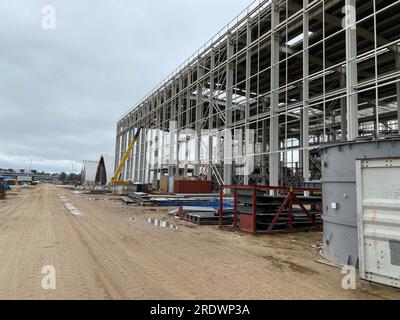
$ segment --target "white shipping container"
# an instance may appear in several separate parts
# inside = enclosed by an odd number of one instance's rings
[[[32,182],[32,177],[30,176],[18,176],[17,179],[18,181],[23,183],[24,182],[28,182],[26,183]]]
[[[396,158],[386,159],[365,159],[357,161],[357,200],[358,222],[359,244],[359,259],[360,275],[361,279],[386,285],[396,287],[400,287],[400,159]]]

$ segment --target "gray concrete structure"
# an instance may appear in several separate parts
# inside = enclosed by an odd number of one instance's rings
[[[144,130],[122,175],[127,179],[157,184],[162,174],[203,174],[214,180],[215,185],[248,183],[248,177],[241,175],[243,155],[253,151],[255,166],[262,175],[262,184],[283,185],[320,179],[320,158],[318,148],[321,143],[352,140],[360,136],[382,136],[398,132],[400,81],[399,57],[400,31],[400,1],[376,0],[372,1],[340,0],[277,0],[254,2],[124,116],[117,124],[116,165],[121,158],[134,131],[151,120],[156,123],[155,128]],[[255,130],[255,148],[249,148],[244,142],[245,130]],[[241,149],[229,157],[230,140],[224,136],[230,132],[233,138],[232,150]],[[221,132],[213,138],[201,136],[204,130]],[[171,122],[176,122],[177,139],[172,139]]]

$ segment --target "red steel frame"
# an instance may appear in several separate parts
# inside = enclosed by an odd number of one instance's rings
[[[289,232],[293,232],[293,205],[295,204],[299,205],[303,212],[314,226],[320,228],[321,226],[316,223],[315,217],[308,211],[297,197],[296,193],[306,192],[313,193],[321,193],[322,189],[300,188],[285,187],[265,186],[228,185],[220,187],[220,197],[219,220],[219,227],[222,228],[223,224],[223,210],[224,190],[230,189],[233,190],[234,200],[234,220],[233,224],[234,228],[238,228],[238,190],[252,190],[252,206],[253,210],[252,217],[253,233],[257,233],[257,212],[256,203],[257,191],[273,191],[274,195],[276,195],[280,192],[286,192],[287,194],[278,211],[269,227],[267,232],[271,233],[275,225],[278,221],[282,213],[287,206],[289,209]]]

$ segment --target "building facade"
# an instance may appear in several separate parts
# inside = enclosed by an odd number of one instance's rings
[[[213,181],[215,186],[252,183],[276,185],[285,185],[318,180],[320,176],[319,146],[323,143],[399,134],[400,72],[400,1],[376,0],[287,0],[263,1],[255,1],[123,117],[117,124],[115,165],[117,165],[139,127],[145,126],[122,174],[123,179],[157,185],[161,175],[182,175],[205,176]]]
[[[91,185],[95,184],[96,178],[96,174],[98,165],[98,161],[94,161],[84,160],[82,164],[81,175],[81,181],[82,185]]]

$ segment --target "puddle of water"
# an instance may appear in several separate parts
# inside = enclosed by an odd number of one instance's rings
[[[178,227],[174,225],[169,222],[164,220],[154,219],[147,219],[147,221],[148,223],[158,227],[171,229],[176,230],[178,229]]]
[[[78,216],[82,215],[79,209],[78,209],[73,205],[70,203],[65,203],[65,207],[70,211],[70,213],[76,216]]]
[[[80,197],[82,193],[81,191],[72,191],[72,192],[76,197]]]
[[[66,203],[70,201],[68,198],[62,196],[58,198],[64,203]]]

